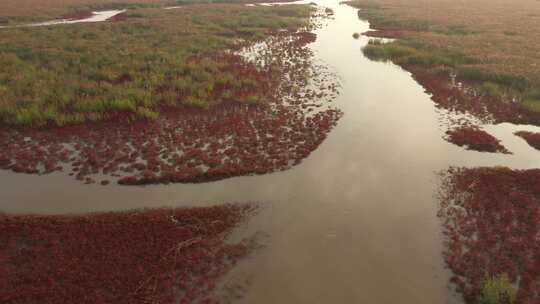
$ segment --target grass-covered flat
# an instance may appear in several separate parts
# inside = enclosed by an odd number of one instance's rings
[[[384,29],[388,35],[397,35],[401,38],[391,44],[382,44],[372,43],[363,50],[366,55],[376,59],[389,59],[401,65],[423,65],[435,68],[434,72],[447,75],[454,72],[460,80],[473,82],[481,94],[492,96],[508,101],[515,97],[527,110],[540,111],[540,32],[536,29],[540,28],[540,2],[532,0],[504,1],[477,0],[462,2],[443,0],[430,1],[428,5],[421,1],[387,0],[356,0],[351,2],[353,6],[362,8],[359,12],[360,17],[369,19],[377,29]]]
[[[248,73],[239,73],[218,55],[246,41],[260,40],[279,29],[295,29],[307,25],[310,9],[306,6],[266,7],[249,7],[229,4],[188,5],[179,10],[165,10],[161,8],[143,8],[128,10],[126,21],[89,24],[79,24],[29,28],[0,28],[0,122],[10,124],[52,124],[61,125],[102,120],[114,112],[129,113],[130,119],[145,118],[155,119],[159,114],[158,106],[191,106],[205,108],[224,99],[236,98],[249,103],[264,103],[265,95],[264,84]]]

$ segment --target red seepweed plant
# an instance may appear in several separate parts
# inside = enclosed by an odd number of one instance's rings
[[[516,170],[500,168],[452,168],[446,172],[441,193],[441,204],[439,215],[443,221],[443,232],[445,236],[444,259],[454,274],[451,280],[457,286],[457,290],[463,294],[467,303],[477,303],[486,277],[493,277],[502,273],[508,274],[511,281],[517,285],[517,303],[540,303],[540,169]]]
[[[472,126],[464,126],[466,127],[461,127],[445,132],[448,136],[447,140],[459,146],[465,146],[469,150],[473,150],[481,152],[501,153],[510,154],[510,153],[505,147],[500,144],[500,141],[488,133],[484,131],[477,127]]]
[[[225,243],[225,238],[255,206],[249,204],[229,204],[214,207],[142,210],[63,216],[12,215],[0,214],[0,302],[5,303],[157,303],[217,303],[211,293],[221,276],[229,270],[237,260],[249,254],[251,242],[247,240],[234,244]]]

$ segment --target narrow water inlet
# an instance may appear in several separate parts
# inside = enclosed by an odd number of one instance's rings
[[[437,216],[437,172],[452,166],[509,166],[513,168],[534,168],[540,166],[537,152],[511,133],[520,129],[533,130],[537,127],[503,124],[484,128],[500,139],[513,155],[488,154],[465,150],[442,140],[445,130],[440,125],[445,113],[437,109],[422,87],[415,82],[409,73],[390,63],[373,62],[362,56],[361,48],[369,41],[368,37],[352,38],[352,33],[369,31],[369,23],[358,19],[356,9],[338,2],[322,0],[316,3],[334,9],[334,15],[327,25],[315,31],[319,39],[310,46],[318,61],[328,64],[342,81],[341,94],[334,104],[346,114],[323,144],[298,166],[288,171],[265,175],[233,178],[217,182],[199,184],[135,187],[84,185],[61,174],[46,176],[24,175],[1,171],[0,211],[14,213],[75,213],[150,207],[208,205],[237,201],[259,201],[263,207],[259,215],[247,225],[250,230],[261,231],[268,235],[265,248],[237,268],[230,277],[249,282],[243,303],[460,303],[449,287],[449,273],[443,266],[441,229]]]

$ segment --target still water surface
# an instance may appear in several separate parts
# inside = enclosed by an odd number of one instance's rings
[[[262,231],[264,247],[238,266],[227,278],[231,284],[239,283],[245,292],[242,300],[228,299],[248,303],[393,303],[414,304],[459,303],[448,287],[449,272],[445,269],[441,255],[442,240],[437,212],[437,172],[452,166],[486,166],[501,165],[516,168],[540,168],[539,155],[521,139],[511,135],[514,130],[539,130],[534,127],[503,124],[484,128],[500,139],[513,155],[492,154],[467,151],[444,141],[444,112],[436,108],[421,86],[416,83],[409,73],[390,63],[372,62],[362,55],[361,48],[369,38],[352,39],[352,33],[368,31],[370,24],[357,18],[357,10],[334,1],[318,1],[320,5],[331,7],[336,14],[327,26],[317,30],[318,40],[310,45],[317,59],[331,66],[343,82],[341,94],[334,102],[345,114],[323,144],[299,165],[288,171],[259,176],[241,177],[206,184],[132,187],[85,185],[61,174],[38,177],[1,171],[0,211],[14,213],[34,213],[53,214],[154,207],[202,206],[230,202],[254,201],[261,203],[261,211],[241,229],[249,232]]]

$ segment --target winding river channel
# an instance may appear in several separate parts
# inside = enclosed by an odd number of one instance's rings
[[[85,185],[61,173],[42,177],[1,171],[0,210],[11,213],[38,213],[45,214],[72,213],[152,207],[167,207],[211,205],[227,202],[261,202],[261,211],[241,228],[238,235],[258,233],[263,246],[228,275],[223,292],[229,301],[251,303],[461,303],[449,285],[450,272],[445,267],[441,254],[443,240],[437,210],[438,172],[452,166],[508,166],[514,168],[540,168],[538,154],[521,139],[511,134],[516,130],[539,130],[531,126],[517,126],[506,124],[484,126],[485,130],[500,139],[513,154],[509,155],[473,152],[453,145],[444,140],[446,112],[436,108],[430,97],[408,72],[393,64],[370,61],[362,55],[361,49],[368,41],[367,36],[353,39],[352,34],[368,31],[369,23],[358,19],[357,10],[337,1],[319,1],[318,4],[332,8],[335,14],[326,27],[315,30],[318,40],[310,45],[318,61],[324,62],[340,77],[342,84],[340,95],[334,102],[345,114],[321,146],[299,165],[287,171],[257,176],[238,177],[212,183],[164,185],[140,187]],[[236,293],[242,294],[241,300],[234,297]]]

